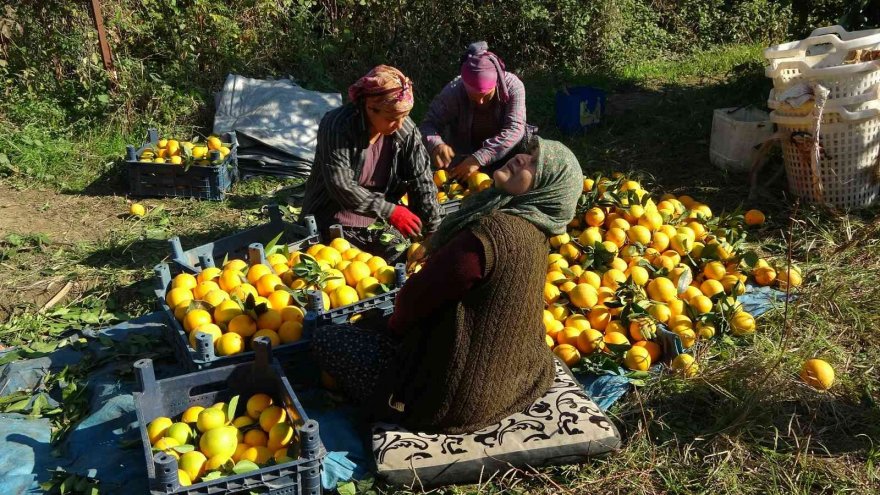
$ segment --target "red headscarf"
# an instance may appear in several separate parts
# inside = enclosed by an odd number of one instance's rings
[[[349,87],[349,97],[351,101],[357,101],[362,98],[370,99],[370,104],[390,113],[398,114],[407,112],[411,110],[414,102],[412,81],[396,68],[380,64]]]

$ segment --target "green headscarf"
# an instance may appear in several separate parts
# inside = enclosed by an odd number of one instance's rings
[[[559,142],[538,138],[538,153],[534,187],[529,191],[520,195],[511,195],[498,188],[493,187],[473,195],[464,200],[460,209],[446,217],[430,240],[430,250],[435,250],[449,242],[457,233],[491,212],[496,210],[526,219],[549,236],[557,235],[565,232],[567,224],[572,220],[583,186],[583,173],[576,157],[566,146]]]

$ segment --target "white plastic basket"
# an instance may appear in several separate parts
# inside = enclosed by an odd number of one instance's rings
[[[715,109],[713,113],[712,130],[710,138],[710,162],[720,168],[739,172],[748,170],[752,162],[756,151],[755,147],[770,138],[773,133],[773,126],[766,111],[751,107],[743,108],[729,108]]]
[[[823,112],[836,112],[840,110],[849,111],[856,110],[853,107],[866,104],[876,100],[880,100],[880,82],[859,95],[827,100],[823,108]],[[815,106],[815,99],[810,99],[800,106],[794,107],[781,100],[777,99],[777,95],[783,92],[772,88],[767,103],[768,108],[775,111],[777,116],[806,116],[812,112]]]
[[[880,48],[880,29],[857,31],[849,32],[839,25],[815,29],[807,39],[785,43],[770,47],[764,50],[763,54],[770,62],[772,67],[778,63],[804,61],[811,67],[820,68],[841,65],[851,50]]]
[[[782,139],[783,156],[789,187],[794,193],[811,202],[826,204],[843,209],[863,208],[873,205],[880,196],[880,179],[878,171],[880,152],[880,102],[875,101],[861,106],[856,110],[839,109],[823,113],[822,122],[819,128],[819,140],[821,152],[814,171],[812,163],[812,153],[811,138],[816,132],[814,120],[810,117],[783,116],[771,111],[770,118],[787,136]]]
[[[781,92],[787,89],[793,84],[801,82],[817,82],[829,89],[828,99],[848,98],[861,95],[872,88],[880,82],[880,60],[823,68],[813,68],[803,61],[778,63],[773,67],[768,67],[765,71],[765,75],[773,80],[774,89]]]

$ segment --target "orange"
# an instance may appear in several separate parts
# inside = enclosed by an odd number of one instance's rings
[[[543,293],[544,300],[546,304],[550,305],[555,303],[559,299],[561,292],[559,288],[555,285],[551,283],[545,283]]]
[[[268,274],[272,274],[271,269],[266,265],[261,264],[251,265],[248,270],[247,275],[247,281],[252,285],[256,286],[261,277]]]
[[[212,281],[207,281],[197,285],[193,290],[193,296],[198,300],[204,300],[205,296],[210,292],[216,290],[221,290],[218,284]]]
[[[604,350],[605,346],[604,337],[601,331],[590,329],[586,329],[579,334],[575,344],[578,350],[584,355],[588,355],[594,352]]]
[[[277,286],[283,286],[283,283],[277,275],[270,273],[261,276],[257,281],[255,285],[257,291],[260,296],[266,297],[275,291]],[[254,265],[258,267],[263,265]]]
[[[293,298],[291,294],[285,290],[277,290],[268,295],[267,298],[268,299],[270,308],[279,311],[279,312],[285,308],[293,304]]]
[[[632,278],[632,280],[636,285],[640,286],[644,286],[649,280],[650,273],[644,268],[640,266],[634,266],[627,269],[625,275]]]
[[[244,443],[256,448],[258,446],[265,447],[268,443],[268,434],[261,429],[251,429],[245,433],[243,439]]]
[[[565,344],[576,345],[577,340],[582,331],[577,328],[568,327],[564,327],[562,331],[557,334],[556,339],[559,344]]]
[[[756,323],[754,317],[746,311],[740,311],[731,318],[730,323],[731,333],[736,336],[743,336],[753,334],[756,328]]]
[[[671,368],[677,373],[682,375],[687,379],[696,375],[699,369],[698,365],[695,361],[692,355],[683,353],[674,358],[671,364]]]
[[[617,269],[612,268],[605,272],[602,278],[602,285],[611,289],[616,290],[619,286],[621,284],[625,282],[627,277],[623,272]]]
[[[220,275],[218,284],[221,289],[225,291],[230,292],[243,283],[241,273],[237,271],[228,269],[222,271]]]
[[[706,278],[707,279],[720,281],[727,273],[724,264],[718,261],[711,261],[705,265],[703,269],[703,273]]]
[[[699,314],[708,313],[712,310],[713,306],[712,302],[709,298],[704,295],[700,294],[701,295],[696,295],[689,300],[689,305]]]
[[[648,311],[650,315],[658,321],[662,323],[666,323],[671,317],[671,312],[669,307],[665,304],[658,303],[654,303],[649,306]]]
[[[282,343],[279,336],[274,330],[266,329],[262,329],[253,334],[251,341],[251,349],[255,348],[253,344],[256,339],[260,337],[268,337],[271,343],[271,347],[276,347]]]
[[[191,290],[195,288],[198,284],[196,277],[194,275],[187,273],[180,273],[173,278],[171,284],[171,288],[182,288]]]
[[[596,289],[600,288],[602,284],[602,280],[600,276],[595,272],[591,271],[583,271],[578,278],[578,283],[584,283],[588,284],[592,286]]]
[[[221,268],[213,267],[206,268],[196,276],[197,283],[201,283],[207,281],[211,281],[218,282],[220,276],[222,272]]]
[[[833,385],[835,377],[835,372],[830,364],[823,360],[814,358],[804,362],[800,372],[800,376],[805,383],[814,388],[820,390],[827,390]]]
[[[598,300],[598,295],[595,288],[591,285],[584,283],[576,284],[568,293],[569,299],[573,305],[579,308],[591,308],[597,304]]]
[[[602,225],[605,220],[605,215],[602,209],[597,207],[593,207],[585,212],[584,219],[589,226],[594,227],[598,227]]]
[[[633,346],[624,353],[623,363],[628,369],[636,371],[646,371],[650,368],[651,362],[650,352],[645,348],[640,346]]]
[[[619,319],[612,319],[608,324],[604,330],[605,334],[615,332],[627,334],[627,330]]]
[[[569,344],[561,344],[553,349],[553,351],[566,365],[570,367],[576,364],[580,361],[581,357],[580,353],[577,348]]]
[[[660,345],[655,342],[651,341],[641,340],[643,341],[638,341],[631,344],[635,347],[644,347],[648,352],[652,363],[658,362],[662,356],[662,349]]]
[[[713,296],[720,293],[724,293],[724,287],[719,281],[710,279],[702,282],[700,289],[704,295],[711,298]]]
[[[280,311],[282,318],[282,322],[293,321],[302,322],[305,314],[302,308],[292,305],[282,308]]]
[[[332,247],[327,246],[320,249],[314,256],[317,261],[324,261],[330,265],[331,267],[342,261],[342,256],[337,250]]]
[[[167,292],[166,297],[166,303],[172,308],[176,308],[184,303],[188,303],[194,299],[192,292],[188,289],[184,288],[174,288]]]
[[[626,243],[627,237],[626,232],[621,229],[616,227],[612,227],[607,231],[605,235],[604,240],[612,243],[618,248],[622,247]]]
[[[606,345],[606,350],[610,352],[610,348],[607,347],[608,344],[615,345],[625,345],[629,344],[629,340],[625,334],[618,332],[612,332],[605,334],[603,339]]]
[[[222,335],[215,343],[215,347],[216,353],[220,356],[224,356],[238,354],[244,350],[244,340],[242,336],[236,333],[229,332]]]
[[[224,264],[222,268],[224,271],[228,270],[233,271],[240,272],[248,267],[247,262],[241,259],[233,259],[228,261]]]
[[[651,231],[647,228],[640,225],[632,226],[627,233],[628,238],[631,243],[637,243],[646,246],[650,243],[652,236]]]
[[[591,328],[588,320],[586,316],[581,314],[573,314],[566,319],[564,325],[567,327],[578,328],[576,329],[585,330]]]
[[[236,333],[244,337],[251,337],[257,330],[256,324],[250,316],[245,314],[241,314],[234,317],[228,322],[227,329],[230,332]]]
[[[353,288],[355,287],[360,280],[371,275],[371,271],[369,265],[362,261],[355,260],[348,265],[343,272],[346,284]],[[372,257],[369,253],[360,253],[363,254],[367,254]]]
[[[282,318],[280,312],[273,309],[269,309],[258,316],[256,323],[257,328],[263,330],[261,329],[277,330],[282,325]]]
[[[367,261],[367,265],[369,268],[372,274],[377,272],[380,268],[388,266],[387,262],[382,258],[378,256],[373,256]]]
[[[763,286],[768,286],[773,284],[777,277],[777,273],[772,267],[768,266],[764,266],[758,267],[753,271],[753,276],[757,284]]]
[[[592,307],[588,315],[591,327],[597,330],[605,330],[611,319],[611,314],[608,307],[599,305]]]
[[[278,329],[278,333],[281,343],[290,343],[298,341],[302,338],[302,329],[303,331],[302,323],[299,321],[289,320],[291,321],[284,321]]]
[[[203,309],[194,309],[188,312],[187,312],[184,318],[183,325],[185,331],[190,332],[194,329],[213,322],[212,317],[209,312]]]
[[[746,212],[744,216],[745,223],[750,226],[762,225],[765,221],[765,217],[764,213],[757,209],[753,209]]]
[[[677,290],[671,280],[665,277],[657,277],[649,282],[647,286],[647,292],[650,298],[656,301],[667,303],[677,298]]]
[[[653,339],[657,332],[656,324],[651,319],[642,319],[640,320],[634,320],[630,322],[629,330],[630,336],[636,341]]]

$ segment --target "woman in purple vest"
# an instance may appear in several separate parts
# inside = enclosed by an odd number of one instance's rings
[[[489,50],[486,42],[477,42],[470,45],[461,62],[460,76],[451,81],[432,101],[427,114],[420,126],[426,148],[431,155],[433,167],[440,169],[448,169],[451,177],[462,180],[479,170],[490,174],[506,162],[506,158],[515,154],[518,145],[523,141],[527,133],[525,88],[518,76],[506,71],[503,61]]]

